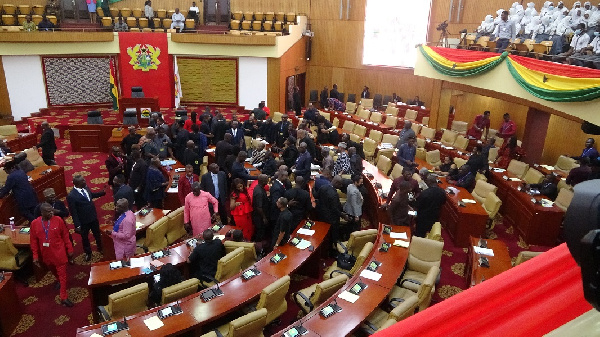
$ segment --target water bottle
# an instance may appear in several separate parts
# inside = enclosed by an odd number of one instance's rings
[[[9,219],[9,223],[11,230],[14,230],[15,228],[15,221],[14,217],[10,217]]]

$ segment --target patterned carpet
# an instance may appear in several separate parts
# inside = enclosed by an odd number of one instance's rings
[[[91,323],[91,306],[87,285],[90,267],[84,260],[80,236],[74,233],[75,247],[75,265],[68,265],[68,278],[69,298],[76,304],[72,309],[59,306],[58,291],[54,289],[55,278],[50,272],[38,283],[31,282],[30,287],[17,282],[17,291],[24,312],[19,325],[12,335],[17,336],[73,336],[77,328]],[[57,163],[65,168],[66,183],[68,192],[72,189],[71,176],[77,173],[83,174],[93,191],[102,188],[107,181],[107,174],[104,164],[107,154],[97,153],[71,153],[69,139],[57,139],[59,149],[56,154]],[[464,274],[467,257],[466,249],[454,246],[445,228],[443,232],[444,248],[441,265],[442,273],[440,282],[436,289],[432,304],[439,302],[465,289],[466,285]],[[493,231],[488,234],[491,239],[500,239],[506,243],[509,249],[510,256],[514,259],[521,250],[546,251],[551,247],[528,246],[512,227],[505,227],[500,216],[495,220],[496,225]],[[31,118],[38,123],[42,120],[47,120],[52,123],[82,123],[86,112],[73,109],[67,111],[55,109],[49,112],[48,116]],[[270,335],[295,320],[299,309],[288,297],[288,310],[281,318],[281,325],[267,327],[265,334]],[[96,200],[96,204],[101,224],[110,222],[113,208],[111,196],[105,196]],[[293,275],[290,293],[306,287],[320,280]],[[331,264],[333,260],[329,259],[320,262],[322,269]],[[95,252],[92,261],[96,261],[101,257]],[[106,118],[115,117],[105,109]],[[67,223],[72,232],[72,222],[69,217]],[[26,125],[20,125],[19,129],[25,129]],[[168,120],[170,120],[169,113],[165,111]]]

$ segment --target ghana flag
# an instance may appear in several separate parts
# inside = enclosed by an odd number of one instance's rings
[[[510,55],[507,62],[510,73],[520,86],[533,95],[542,99],[555,102],[575,102],[588,101],[600,98],[600,70],[542,61],[515,55]]]
[[[117,110],[119,109],[118,100],[118,88],[116,80],[114,63],[114,59],[110,58],[110,95],[112,99],[113,105],[113,110]]]
[[[434,69],[443,74],[448,76],[459,77],[469,76],[481,74],[494,68],[506,58],[507,53],[497,54],[497,53],[445,48],[433,47],[422,45],[419,47],[421,52]]]

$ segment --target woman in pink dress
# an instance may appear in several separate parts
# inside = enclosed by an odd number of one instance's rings
[[[230,202],[231,213],[235,223],[242,231],[245,240],[251,241],[254,232],[254,228],[251,215],[253,210],[250,197],[246,188],[244,181],[239,178],[233,180],[234,190],[231,195]]]
[[[211,227],[211,217],[209,209],[209,203],[212,203],[213,210],[218,210],[218,200],[209,193],[201,190],[199,181],[192,184],[192,192],[185,197],[184,214],[184,222],[187,226],[191,225],[193,234],[194,237],[201,235],[203,231]]]

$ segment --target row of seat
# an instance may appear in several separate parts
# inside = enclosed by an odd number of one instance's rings
[[[368,99],[362,98],[360,101],[368,105],[370,101],[370,107],[374,107],[378,109],[388,106],[393,103],[393,96],[391,95],[374,94],[372,99]],[[319,101],[319,90],[310,90],[309,95],[309,102],[315,103]],[[356,103],[357,94],[348,94],[346,104],[351,103]],[[339,99],[340,101],[344,102],[345,93],[338,93]]]
[[[285,12],[264,12],[252,12],[234,11],[231,15],[232,20],[243,21],[275,22],[277,21],[291,23],[296,23],[297,14],[293,12],[283,13]]]
[[[418,116],[418,111],[411,109],[402,110],[405,115],[400,115],[401,113],[394,103],[390,103],[386,108],[386,110],[382,113],[375,111],[371,111],[373,100],[371,99],[364,99],[358,104],[350,102],[346,104],[346,113],[355,115],[360,118],[366,120],[376,123],[380,123],[384,120],[384,124],[395,129],[397,126],[398,118],[415,122]],[[429,120],[429,116],[424,116],[422,120],[421,124],[428,125]]]
[[[130,29],[134,28],[138,28],[143,29],[149,27],[149,21],[147,18],[125,17],[123,19],[124,21]],[[153,18],[154,27],[157,29],[165,28],[166,29],[171,29],[172,19],[168,18],[160,19],[162,18]],[[114,23],[118,22],[118,18],[106,17],[102,17],[101,21],[103,27],[112,28]],[[185,29],[195,29],[196,23],[194,19],[185,19]]]
[[[517,38],[514,39],[506,50],[507,52],[524,56],[532,56],[538,59],[542,59],[548,55],[553,45],[553,41],[542,41],[538,43],[533,39]],[[486,51],[495,51],[496,47],[496,41],[490,41],[490,36],[481,36],[476,40],[476,33],[470,33],[465,36],[465,48],[473,50]]]
[[[97,14],[101,17],[109,17],[117,18],[120,16],[125,18],[126,17],[144,18],[145,14],[144,9],[140,8],[136,8],[132,9],[128,8],[122,8],[110,7],[109,12],[105,13],[103,9],[99,7],[97,10]],[[171,18],[175,11],[175,10],[158,9],[154,11],[155,17],[162,19],[167,18]],[[188,15],[188,10],[180,10],[180,13],[187,17]]]
[[[260,31],[276,31],[280,32],[284,31],[289,31],[290,23],[286,23],[282,21],[270,22],[272,21],[265,21],[265,22],[254,20],[256,21],[249,21],[245,20],[240,22],[239,20],[233,20],[229,23],[232,30]]]
[[[13,26],[17,25],[22,26],[26,19],[27,15],[21,14],[17,15],[2,14],[2,25],[7,26]],[[37,26],[42,20],[42,15],[36,15],[32,15],[32,20]],[[58,21],[57,17],[52,15],[47,16],[49,21],[56,25]]]
[[[34,6],[26,5],[19,5],[17,6],[13,4],[2,4],[2,14],[11,15],[19,14],[24,15],[34,14],[37,15],[43,15],[45,11],[45,7],[40,5],[32,5]]]

